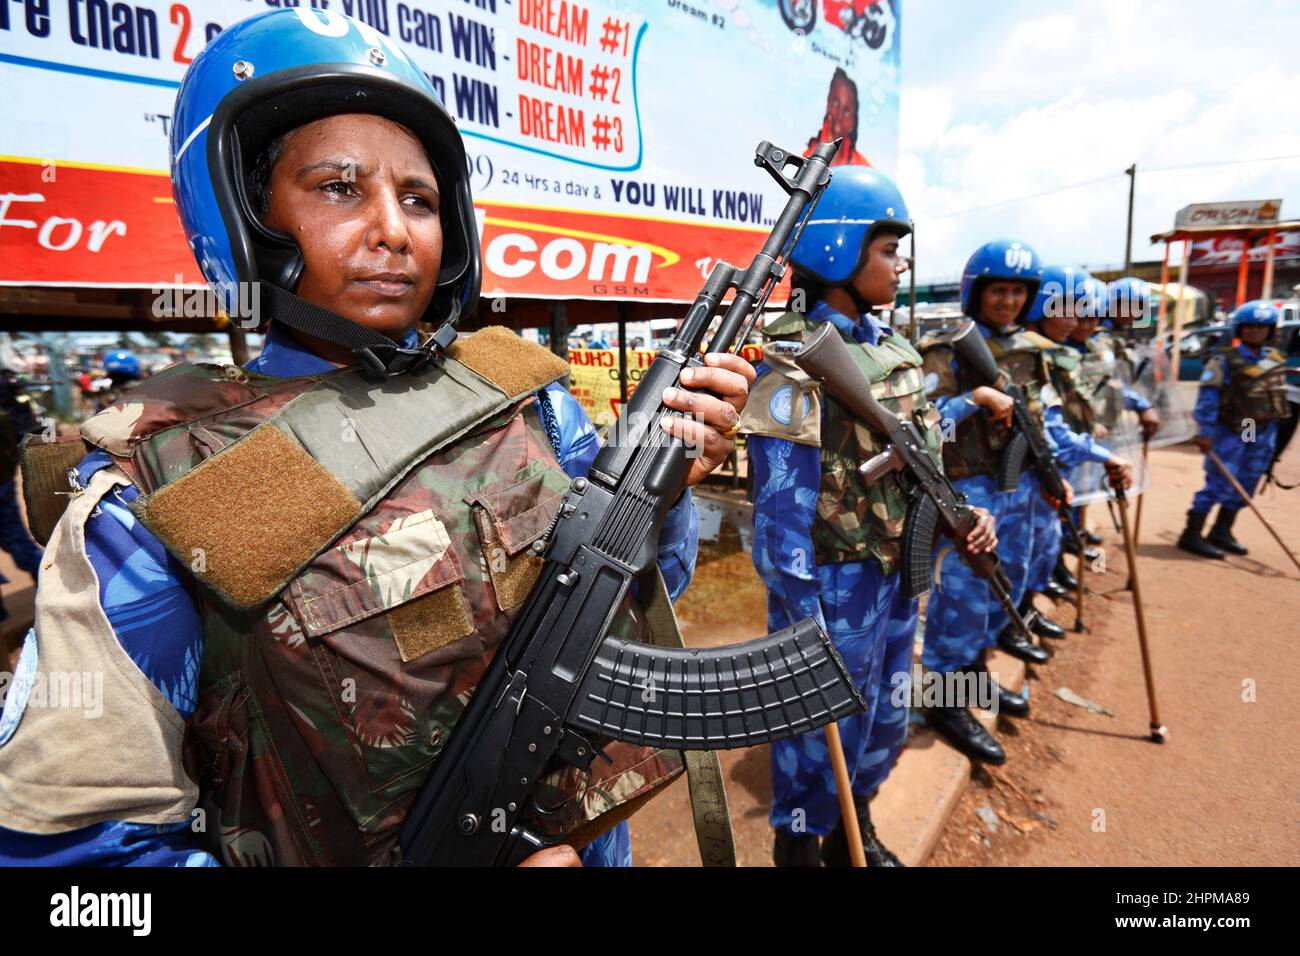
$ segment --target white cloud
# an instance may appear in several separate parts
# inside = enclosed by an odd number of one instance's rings
[[[899,181],[918,226],[919,278],[923,282],[956,278],[969,252],[988,239],[1009,235],[1030,241],[1049,260],[1101,266],[1122,264],[1128,185],[1123,169],[1138,162],[1134,259],[1157,257],[1148,235],[1170,227],[1175,210],[1189,202],[1239,198],[1289,198],[1283,214],[1300,216],[1300,160],[1156,173],[1155,167],[1300,153],[1300,132],[1293,105],[1300,101],[1300,72],[1291,46],[1300,27],[1300,10],[1274,3],[1075,2],[1052,9],[1039,2],[995,13],[974,6],[943,5],[965,23],[937,18],[935,3],[905,0]],[[959,216],[953,214],[1103,176],[1104,182]]]

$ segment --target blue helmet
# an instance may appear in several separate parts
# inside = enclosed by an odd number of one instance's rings
[[[1120,314],[1121,306],[1128,305],[1126,310],[1129,321],[1135,321],[1140,317],[1144,319],[1150,311],[1153,295],[1150,283],[1145,280],[1132,276],[1116,279],[1108,285],[1109,317],[1112,321]]]
[[[227,308],[238,299],[238,283],[265,281],[292,293],[305,263],[295,238],[265,226],[248,196],[247,176],[267,148],[278,136],[307,123],[341,113],[371,113],[406,126],[422,142],[439,184],[444,245],[437,288],[423,320],[440,326],[470,311],[478,297],[480,281],[478,238],[462,138],[427,78],[393,40],[361,22],[334,11],[298,7],[264,12],[240,21],[212,39],[188,67],[177,95],[171,137],[173,193],[184,230],[201,270]]]
[[[836,167],[828,184],[792,252],[790,261],[795,270],[824,285],[841,286],[850,282],[862,266],[870,240],[876,231],[886,227],[901,236],[911,232],[910,217],[898,187],[891,179],[874,168],[858,166]]]
[[[1052,264],[1043,266],[1039,287],[1031,302],[1024,322],[1039,323],[1046,316],[1052,317],[1063,316],[1081,317],[1087,308],[1088,294],[1087,282],[1093,277],[1079,267]]]
[[[138,358],[128,350],[116,350],[106,354],[102,362],[104,371],[110,375],[138,378],[141,373],[141,366]]]
[[[1281,310],[1275,303],[1269,300],[1253,300],[1245,303],[1237,308],[1232,314],[1231,320],[1235,330],[1243,325],[1261,325],[1273,327],[1278,326],[1281,316]]]
[[[976,318],[980,289],[987,283],[993,281],[1021,281],[1028,286],[1029,294],[1025,305],[1017,319],[1020,324],[1024,322],[1038,290],[1042,273],[1041,260],[1033,248],[1024,242],[1012,240],[994,240],[978,248],[968,261],[963,271],[960,287],[961,308],[966,315]]]

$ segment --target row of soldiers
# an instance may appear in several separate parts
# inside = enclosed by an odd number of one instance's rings
[[[901,865],[873,829],[869,803],[893,767],[906,739],[918,601],[905,595],[898,568],[909,493],[896,472],[868,481],[858,467],[882,451],[885,440],[852,417],[778,349],[767,349],[740,427],[748,436],[754,507],[753,562],[767,589],[771,631],[810,615],[825,625],[870,704],[866,712],[839,724],[868,865]],[[1000,490],[998,462],[1011,437],[1012,400],[959,360],[948,332],[929,334],[915,346],[881,320],[877,310],[892,303],[907,263],[897,249],[912,227],[903,197],[894,183],[874,169],[838,169],[792,256],[795,309],[765,327],[766,343],[801,340],[825,322],[834,325],[873,387],[877,400],[921,431],[953,484],[996,527],[994,542],[1020,610],[1038,638],[1061,640],[1066,631],[1030,610],[1038,593],[1057,601],[1081,586],[1062,559],[1063,548],[1094,562],[1102,538],[1085,531],[1080,542],[1062,532],[1061,513],[1068,502],[1050,500],[1032,471],[1023,472],[1015,491]],[[998,240],[977,248],[963,269],[959,302],[1010,381],[1021,389],[1062,473],[1102,473],[1104,481],[1128,488],[1134,480],[1134,463],[1107,447],[1108,429],[1135,418],[1146,440],[1162,426],[1157,410],[1133,385],[1136,360],[1133,326],[1151,315],[1151,288],[1136,277],[1105,284],[1076,267],[1046,264],[1027,242]],[[1050,648],[1024,637],[981,580],[952,552],[941,553],[925,617],[922,663],[939,696],[925,707],[926,723],[972,760],[1001,765],[1007,754],[954,689],[972,674],[996,694],[996,712],[1021,718],[1029,713],[1028,697],[997,684],[985,661],[992,647],[1036,666],[1051,660]],[[1253,447],[1236,434],[1243,416],[1272,422],[1283,410],[1277,355],[1259,351],[1277,317],[1274,307],[1252,303],[1234,316],[1244,343],[1215,356],[1206,372],[1197,413],[1202,442],[1211,440],[1252,489],[1268,459],[1275,424],[1265,425]],[[779,866],[845,865],[849,856],[825,739],[814,733],[772,746],[774,861]],[[1235,507],[1213,474],[1192,510],[1183,546],[1195,536],[1212,501],[1223,509],[1210,541],[1242,554],[1228,536]],[[1211,554],[1214,544],[1196,543],[1198,553]]]

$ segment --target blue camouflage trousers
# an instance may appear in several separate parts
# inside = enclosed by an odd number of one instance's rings
[[[871,796],[889,774],[906,739],[912,657],[918,613],[916,600],[904,598],[898,573],[884,575],[876,561],[817,566],[822,591],[821,602],[829,634],[868,705],[865,712],[839,720],[839,729],[854,794],[861,797]],[[824,729],[820,729],[772,744],[771,763],[773,798],[770,821],[773,827],[826,836],[840,819],[840,812]],[[793,624],[783,606],[770,593],[768,599],[768,625],[771,632]]]
[[[1045,591],[1061,555],[1063,536],[1063,530],[1058,511],[1039,492],[1032,498],[1033,549],[1028,580],[1028,590],[1039,593]],[[1079,519],[1076,512],[1075,521],[1079,526]]]
[[[1274,420],[1256,432],[1254,441],[1245,441],[1237,430],[1221,425],[1215,425],[1211,433],[1214,438],[1213,450],[1245,490],[1253,496],[1259,481],[1268,469],[1275,449],[1279,424]],[[1216,503],[1228,510],[1237,510],[1246,506],[1240,496],[1207,454],[1204,461],[1206,484],[1193,497],[1192,510],[1207,514]]]
[[[927,610],[922,661],[927,670],[949,673],[974,664],[983,649],[996,644],[996,636],[1009,622],[1006,612],[998,605],[986,583],[975,576],[954,551],[947,551],[937,571]],[[1038,483],[1031,473],[1025,472],[1016,491],[999,492],[994,476],[984,475],[955,480],[952,485],[966,495],[970,505],[988,509],[995,519],[999,554],[1005,572],[1011,584],[1013,601],[1019,602],[1026,590],[1034,544],[1033,497],[1040,497]]]

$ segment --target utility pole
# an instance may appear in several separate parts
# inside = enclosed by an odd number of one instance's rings
[[[1132,246],[1136,169],[1136,162],[1125,170],[1130,179],[1126,240],[1126,248],[1124,260],[1124,271],[1126,275],[1131,271],[1132,259]]]

